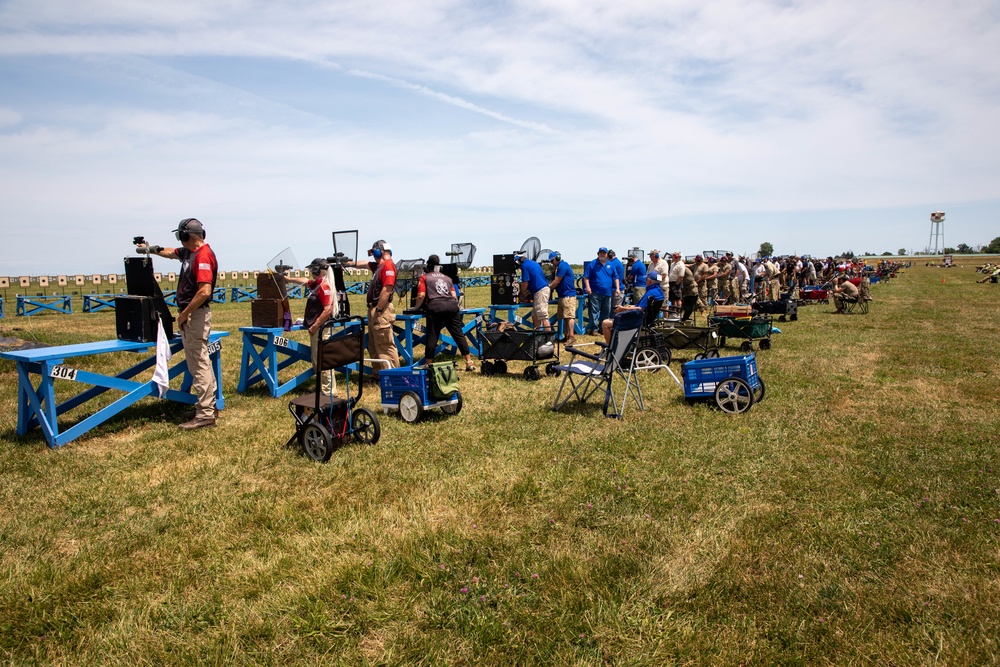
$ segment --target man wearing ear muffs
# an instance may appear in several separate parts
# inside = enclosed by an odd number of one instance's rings
[[[206,234],[203,224],[195,218],[181,220],[174,234],[183,247],[173,248],[139,245],[140,250],[145,249],[164,258],[181,260],[182,264],[178,279],[176,298],[179,313],[176,321],[181,331],[187,367],[193,380],[192,389],[197,398],[194,415],[190,421],[180,424],[180,428],[186,430],[215,426],[218,413],[215,406],[216,384],[208,349],[212,318],[210,306],[218,274],[218,262],[214,252],[205,241]]]
[[[373,274],[366,298],[368,308],[369,352],[372,358],[382,359],[388,362],[390,368],[399,368],[399,358],[393,334],[393,324],[395,320],[395,310],[392,302],[396,278],[396,267],[394,263],[390,244],[383,240],[378,240],[367,253],[373,260],[366,263],[354,261],[351,265],[361,268],[368,268]],[[373,374],[377,378],[379,369],[385,365],[374,365]]]

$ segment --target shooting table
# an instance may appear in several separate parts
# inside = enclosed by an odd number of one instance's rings
[[[418,344],[424,344],[426,340],[426,324],[421,321],[427,319],[425,314],[397,314],[393,327],[396,344],[400,357],[400,366],[409,366],[414,364],[413,354],[414,346]],[[483,316],[485,309],[479,308],[460,310],[461,316],[473,315],[473,319],[463,323],[462,331],[469,344],[470,352],[478,357],[482,351],[481,335]],[[439,342],[434,354],[446,351],[457,355],[457,345],[445,329],[439,333]]]
[[[72,314],[72,297],[64,295],[58,296],[42,296],[30,297],[23,295],[17,295],[16,299],[16,315],[21,316],[30,316],[48,310],[63,314]]]
[[[111,294],[89,294],[83,296],[83,312],[98,312],[105,309],[115,309],[115,295]]]
[[[250,387],[262,381],[265,383],[272,397],[279,397],[312,378],[314,374],[311,358],[311,346],[307,343],[302,343],[287,337],[287,332],[281,327],[259,327],[251,326],[238,329],[242,334],[242,351],[237,392],[242,394]],[[279,371],[299,361],[308,363],[308,369],[281,384],[279,378]],[[302,331],[307,329],[301,325],[294,325],[290,331]],[[280,354],[283,358],[279,361]]]
[[[490,322],[509,322],[521,324],[527,321],[529,328],[531,324],[530,312],[533,308],[532,303],[520,303],[518,304],[507,304],[499,305],[495,304],[490,306]],[[586,294],[577,297],[577,306],[574,329],[574,334],[584,334],[586,322]],[[565,336],[563,320],[555,313],[549,316],[549,322],[560,337]],[[517,314],[522,310],[528,310],[527,316],[523,317]],[[558,305],[558,300],[549,300],[549,305]],[[502,318],[501,313],[507,313]]]
[[[158,396],[159,388],[151,379],[144,382],[131,379],[156,365],[155,342],[136,342],[117,340],[96,342],[17,351],[0,352],[0,358],[15,361],[18,378],[18,413],[16,434],[24,437],[32,427],[40,426],[51,448],[62,446],[101,424],[147,396]],[[106,375],[65,365],[66,360],[118,352],[133,352],[146,354],[142,361],[115,375]],[[122,391],[125,395],[61,432],[58,423],[59,416],[99,396],[109,390]],[[197,397],[188,392],[193,381],[182,358],[168,369],[171,380],[183,372],[184,379],[180,390],[168,389],[164,396],[166,400],[193,405]],[[210,335],[210,356],[217,385],[216,404],[219,409],[224,409],[221,370],[221,338],[228,336],[228,332],[213,331]],[[69,381],[92,386],[61,403],[56,403],[55,380]],[[183,348],[180,336],[170,339],[171,356]],[[37,389],[32,379],[32,374],[40,377]]]

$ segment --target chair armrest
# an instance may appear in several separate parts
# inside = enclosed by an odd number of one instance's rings
[[[580,350],[576,349],[577,346],[567,346],[566,350],[571,352],[572,356],[570,362],[572,364],[573,357],[580,356],[592,360],[596,362],[600,362],[604,360],[602,356],[592,355],[594,354],[589,354]],[[593,345],[591,343],[585,345]]]

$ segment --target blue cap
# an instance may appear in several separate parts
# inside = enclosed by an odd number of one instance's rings
[[[659,281],[659,274],[656,270],[652,270],[647,272],[646,276],[647,280]]]
[[[600,247],[598,251],[599,253],[602,252],[608,253],[608,248],[606,247]]]
[[[561,253],[557,251],[551,251],[548,256],[549,261],[551,261],[557,258],[561,258]]]

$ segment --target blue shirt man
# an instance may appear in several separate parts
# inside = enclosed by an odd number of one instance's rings
[[[535,260],[524,259],[521,264],[521,283],[527,283],[528,292],[533,295],[541,289],[547,286],[548,282],[541,267]]]
[[[609,317],[611,312],[611,302],[613,293],[621,288],[617,274],[608,258],[608,250],[605,246],[598,249],[598,257],[588,265],[583,277],[584,289],[588,296],[589,322],[588,333],[594,334],[600,331],[601,322]]]
[[[558,296],[557,319],[562,321],[563,329],[563,336],[562,341],[567,345],[573,345],[576,341],[575,319],[578,305],[576,296],[575,277],[572,269],[568,262],[562,261],[561,254],[557,251],[552,251],[548,256],[555,270],[550,288],[554,288]]]
[[[556,279],[560,279],[555,288],[558,298],[576,297],[575,275],[569,263],[561,260],[561,256],[558,252],[553,252],[553,263],[555,266],[555,272],[553,280],[554,284]]]
[[[519,258],[521,269],[521,281],[520,285],[523,297],[525,292],[529,295],[533,307],[532,312],[533,328],[538,329],[550,330],[551,326],[548,317],[548,303],[550,295],[550,289],[541,267],[536,261],[525,258]]]
[[[629,273],[630,282],[629,283],[632,288],[640,288],[645,289],[646,281],[646,275],[647,271],[644,263],[636,260],[633,263]]]
[[[646,292],[638,304],[629,306],[617,306],[614,310],[615,314],[630,310],[642,310],[646,311],[652,301],[660,300],[662,302],[664,295],[659,283],[659,275],[657,271],[653,270],[647,273],[646,280]],[[609,317],[602,321],[601,327],[606,343],[610,344],[613,325],[613,320]]]

